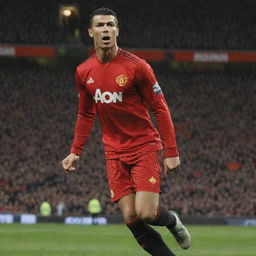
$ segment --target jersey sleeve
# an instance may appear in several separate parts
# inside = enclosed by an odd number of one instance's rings
[[[139,91],[144,102],[151,110],[155,117],[160,135],[163,144],[164,152],[164,157],[173,157],[179,155],[176,142],[176,138],[174,126],[171,116],[171,114],[167,104],[160,86],[157,81],[153,71],[149,64],[143,61],[138,67],[137,75],[138,85]]]
[[[71,148],[71,153],[74,153],[80,155],[83,149],[92,128],[95,120],[96,113],[95,104],[92,97],[90,96],[82,82],[80,75],[78,70],[76,70],[76,85],[78,93],[78,111],[75,129],[73,142]]]

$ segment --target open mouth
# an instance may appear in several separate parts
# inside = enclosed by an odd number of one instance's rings
[[[110,41],[110,37],[108,36],[104,36],[102,39],[104,43],[109,43]]]

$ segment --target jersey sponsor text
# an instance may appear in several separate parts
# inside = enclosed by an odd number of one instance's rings
[[[100,89],[96,89],[94,97],[93,97],[96,103],[100,102],[103,103],[113,103],[122,102],[123,96],[122,98],[123,94],[122,92],[110,92],[106,91],[102,93]]]

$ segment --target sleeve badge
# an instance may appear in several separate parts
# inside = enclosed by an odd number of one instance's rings
[[[159,85],[157,81],[153,86],[152,88],[153,88],[154,93],[158,95],[163,93],[162,92],[160,85],[159,87]]]

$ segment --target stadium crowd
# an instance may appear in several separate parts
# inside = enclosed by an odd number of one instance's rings
[[[0,0],[1,7],[0,12],[1,19],[0,26],[0,43],[2,43],[40,45],[68,45],[76,43],[73,34],[70,33],[68,26],[60,26],[58,14],[58,5],[57,1],[43,0],[39,0],[35,1],[31,0],[23,1],[16,0],[4,1]]]
[[[142,0],[138,1],[122,0],[114,0],[109,2],[107,7],[114,9],[120,18],[120,25],[121,31],[119,39],[120,43],[123,47],[136,47],[190,49],[255,49],[256,35],[255,16],[256,18],[256,2],[252,0],[235,0],[231,2],[228,0],[207,1],[201,0],[194,1],[184,0]],[[26,0],[26,2],[18,0],[10,0],[6,1],[0,0],[1,5],[0,14],[1,18],[0,27],[0,43],[31,44],[56,45],[76,45],[80,44],[69,31],[68,27],[59,25],[58,10],[59,6],[57,1],[47,0]],[[81,40],[87,46],[91,46],[92,42],[87,35],[87,29],[89,25],[88,17],[93,10],[106,5],[106,1],[102,0],[86,1],[77,0],[71,2],[77,4],[80,14],[80,19],[76,26],[81,32]]]
[[[49,201],[55,214],[58,203],[63,202],[66,206],[66,214],[79,216],[87,214],[87,201],[94,196],[101,201],[104,214],[111,215],[118,213],[117,205],[110,203],[110,199],[98,122],[97,121],[81,158],[78,171],[72,174],[67,174],[62,170],[61,161],[68,153],[72,140],[77,108],[77,95],[73,80],[76,63],[62,63],[45,66],[34,62],[14,61],[0,63],[1,102],[0,121],[0,212],[39,213],[40,202]],[[183,215],[200,216],[256,216],[255,168],[256,160],[255,111],[256,79],[255,72],[245,71],[173,71],[167,63],[160,63],[153,66],[171,109],[176,128],[177,137],[182,163],[180,170],[168,177],[164,175],[162,186],[162,203]]]

